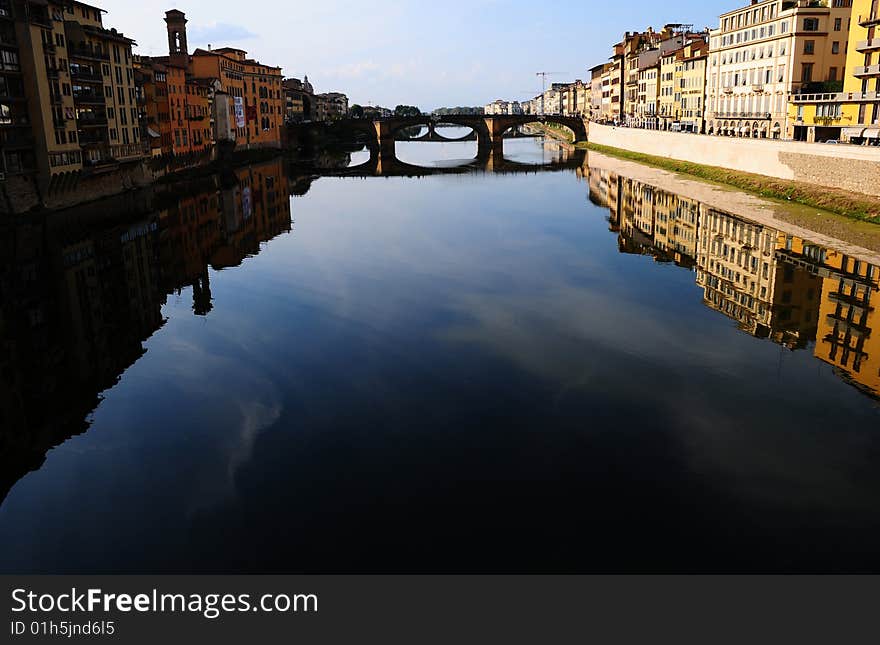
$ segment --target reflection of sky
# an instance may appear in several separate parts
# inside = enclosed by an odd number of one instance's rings
[[[20,481],[0,510],[1,568],[105,570],[200,568],[260,570],[388,566],[428,570],[469,540],[473,556],[503,557],[495,532],[504,530],[515,547],[528,538],[539,554],[552,543],[575,569],[591,540],[624,545],[636,520],[663,512],[668,536],[701,531],[708,541],[742,540],[742,548],[786,549],[787,541],[827,533],[857,558],[867,536],[878,537],[877,408],[805,352],[791,353],[737,331],[733,322],[703,307],[692,272],[619,253],[602,212],[587,201],[587,186],[567,173],[519,176],[447,176],[424,179],[321,179],[293,207],[295,229],[237,268],[212,275],[214,310],[206,319],[193,317],[185,296],[166,305],[167,325],[147,343],[147,355],[126,372],[94,415],[93,429],[50,453],[43,468]],[[686,557],[692,547],[668,542],[645,526],[670,559]],[[586,534],[578,523],[588,516],[597,523]]]
[[[396,141],[395,146],[395,155],[399,160],[409,164],[427,167],[434,167],[464,165],[473,161],[477,154],[477,142],[418,142]],[[551,140],[546,141],[527,139],[507,139],[504,144],[504,156],[506,160],[528,164],[547,164],[559,160],[561,153],[557,144]],[[457,138],[465,136],[471,132],[469,128],[451,127],[438,129],[439,134],[447,138]],[[365,149],[351,154],[350,166],[357,166],[367,162],[370,158],[369,150]]]

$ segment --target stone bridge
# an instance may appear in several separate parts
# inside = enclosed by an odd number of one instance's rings
[[[553,123],[563,126],[573,133],[575,142],[586,141],[588,133],[586,124],[582,118],[556,115],[499,115],[495,116],[475,115],[447,115],[440,117],[427,116],[411,117],[395,117],[373,121],[352,119],[344,121],[340,125],[361,132],[367,136],[371,146],[381,149],[388,153],[392,152],[396,141],[403,130],[420,126],[428,128],[428,133],[415,139],[403,140],[444,141],[460,141],[477,140],[481,156],[494,149],[503,149],[503,138],[511,131],[532,123]],[[448,139],[437,133],[437,127],[440,123],[470,128],[473,132],[467,136],[457,139]]]
[[[479,154],[469,163],[456,166],[424,167],[404,162],[381,148],[372,148],[369,160],[356,166],[343,168],[323,169],[315,168],[311,171],[320,176],[353,177],[421,177],[435,175],[462,174],[476,172],[500,174],[527,174],[581,170],[586,167],[587,153],[583,150],[575,150],[565,155],[564,159],[556,160],[543,164],[531,164],[512,161],[504,158],[503,151],[496,148],[491,150],[486,154]]]

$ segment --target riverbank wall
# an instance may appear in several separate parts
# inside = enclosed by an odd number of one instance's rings
[[[173,183],[223,172],[228,169],[283,156],[285,151],[275,147],[259,147],[259,148],[227,150],[201,156],[145,159],[124,163],[104,169],[94,169],[54,176],[48,186],[43,185],[32,175],[19,175],[10,177],[0,182],[0,216],[13,216],[36,212],[66,209],[146,188],[158,183]]]
[[[784,141],[709,136],[616,127],[589,123],[589,143],[670,159],[717,167],[874,196],[880,196],[880,147],[864,147],[845,145],[830,145]]]

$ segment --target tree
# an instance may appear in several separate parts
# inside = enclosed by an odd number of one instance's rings
[[[351,106],[350,111],[351,117],[356,119],[360,119],[364,117],[364,109],[360,104],[355,104]]]
[[[416,117],[421,116],[421,111],[418,107],[405,105],[398,105],[395,109],[394,114],[398,117]]]

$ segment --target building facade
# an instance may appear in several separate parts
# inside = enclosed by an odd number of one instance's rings
[[[21,175],[33,175],[36,171],[35,139],[31,127],[31,116],[22,67],[22,58],[16,26],[16,8],[11,0],[0,0],[0,173],[3,179],[10,176]]]
[[[346,95],[338,92],[330,92],[316,95],[316,120],[321,121],[330,121],[342,119],[347,117],[349,109],[349,103]]]
[[[306,74],[303,80],[292,78],[285,79],[282,84],[285,100],[285,117],[288,122],[295,123],[306,121],[311,121],[315,119],[315,96],[313,87]]]
[[[142,143],[132,52],[133,41],[114,29],[104,26],[103,9],[82,3],[25,0],[17,3],[14,12],[14,38],[17,51],[3,50],[4,72],[17,71],[20,75],[7,82],[8,92],[23,91],[23,100],[3,110],[9,114],[2,120],[15,131],[15,138],[26,136],[32,144],[31,153],[4,154],[7,169],[20,167],[24,158],[30,162],[43,192],[56,190],[71,175],[141,159],[147,154]],[[6,20],[4,40],[11,40],[13,33]],[[25,123],[30,129],[29,135],[24,134]]]
[[[831,139],[861,144],[880,145],[880,30],[880,3],[876,0],[853,0],[842,92],[803,92],[792,97],[789,115],[794,125],[794,139],[806,141],[825,141]]]
[[[676,52],[675,79],[678,83],[677,94],[680,95],[676,102],[680,111],[680,127],[682,131],[701,134],[705,132],[705,102],[706,74],[708,59],[708,45],[704,40],[698,39],[690,42]]]
[[[719,28],[711,32],[709,66],[707,73],[707,132],[733,136],[772,138],[793,138],[793,124],[788,123],[788,104],[792,95],[840,83],[846,60],[847,28],[852,10],[852,0],[764,0],[724,14],[720,17]]]

